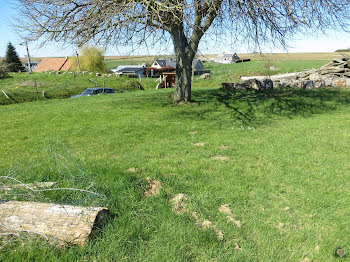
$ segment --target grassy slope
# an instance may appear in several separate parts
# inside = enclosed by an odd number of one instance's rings
[[[63,252],[33,243],[3,250],[0,254],[0,260],[13,261],[77,261],[122,261],[300,261],[306,258],[316,261],[332,261],[332,250],[340,245],[350,248],[350,223],[347,218],[350,212],[349,171],[350,111],[349,90],[279,90],[263,94],[253,92],[227,93],[210,88],[193,90],[196,103],[190,105],[172,106],[166,102],[171,90],[157,90],[76,99],[43,101],[0,107],[0,173],[5,173],[8,168],[15,166],[18,173],[28,173],[26,180],[31,181],[34,176],[44,180],[54,176],[55,171],[42,160],[46,158],[45,150],[49,141],[59,140],[68,147],[84,169],[93,176],[102,192],[106,193],[108,200],[106,204],[116,216],[104,229],[102,234],[83,248],[74,247]],[[190,207],[217,225],[225,234],[225,241],[219,241],[211,230],[200,230],[189,216],[173,214],[168,204],[169,195],[185,192],[191,200]],[[143,198],[142,191],[147,176],[160,180],[165,184],[161,195],[153,198]],[[226,217],[218,212],[218,207],[223,204],[229,204],[233,210],[234,216],[244,224],[241,229],[227,222]],[[218,155],[230,157],[230,161],[219,161],[211,158]],[[132,166],[143,170],[135,174],[125,172]],[[235,251],[236,241],[241,245],[242,251]],[[193,145],[199,142],[206,143],[202,148]],[[279,223],[283,223],[284,227],[278,228]]]
[[[71,74],[59,75],[44,73],[34,73],[30,75],[25,74],[10,74],[10,77],[5,79],[0,80],[0,90],[4,90],[8,94],[12,96],[18,103],[29,101],[53,99],[54,98],[68,98],[74,95],[82,93],[87,88],[95,87],[95,83],[100,87],[106,86],[107,87],[125,90],[130,90],[137,89],[139,85],[141,84],[143,88],[154,88],[156,84],[154,81],[149,81],[145,80],[140,83],[138,79],[130,79],[126,77],[114,78],[116,77],[96,77],[95,75],[75,76]],[[0,91],[0,105],[14,103],[13,101],[6,98]],[[44,90],[45,92],[45,97],[42,96]]]

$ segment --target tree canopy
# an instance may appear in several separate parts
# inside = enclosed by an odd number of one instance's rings
[[[106,65],[104,62],[104,49],[102,48],[91,46],[84,46],[79,50],[80,52],[79,58],[80,68],[81,70],[95,72],[106,72]],[[73,68],[78,68],[77,61],[74,56],[74,58],[72,58],[73,64]]]
[[[191,101],[191,67],[193,58],[197,52],[200,41],[207,31],[212,36],[219,39],[228,34],[258,46],[271,41],[284,47],[288,39],[295,34],[303,31],[318,30],[325,31],[330,28],[341,28],[345,30],[349,24],[350,4],[349,0],[202,0],[19,0],[22,21],[18,23],[22,30],[28,32],[28,39],[43,39],[47,41],[63,41],[79,45],[93,41],[102,44],[122,45],[145,44],[152,40],[171,39],[173,43],[177,62],[176,71],[176,86],[175,99],[179,101]]]
[[[6,66],[8,71],[13,72],[18,72],[21,68],[22,67],[22,63],[14,47],[10,41],[7,46],[4,62]]]

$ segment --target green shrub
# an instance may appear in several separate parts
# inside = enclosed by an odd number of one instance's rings
[[[8,77],[8,70],[6,65],[2,64],[0,64],[0,79],[2,79]]]

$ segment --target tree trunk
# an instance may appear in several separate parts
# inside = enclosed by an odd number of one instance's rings
[[[85,207],[65,205],[59,205],[47,203],[24,202],[16,201],[10,201],[6,202],[0,202],[0,238],[5,236],[16,235],[20,233],[29,233],[44,236],[60,246],[71,245],[85,245],[90,235],[102,227],[109,213],[108,209],[101,207]]]
[[[175,90],[175,100],[178,102],[184,101],[185,102],[191,102],[191,87],[192,65],[193,59],[197,50],[193,49],[184,34],[182,26],[179,26],[174,28],[171,32],[172,39],[173,39],[175,55],[176,55],[176,76],[175,81],[176,79]]]
[[[192,60],[188,57],[186,53],[184,55],[184,52],[178,52],[180,53],[176,53],[176,58],[177,62],[176,67],[176,77],[175,96],[175,100],[180,102],[181,101],[190,102],[191,100],[191,86],[192,64]]]

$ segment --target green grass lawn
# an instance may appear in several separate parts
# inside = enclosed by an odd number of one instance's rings
[[[350,222],[347,218],[350,212],[350,89],[317,89],[311,90],[279,89],[264,93],[253,91],[228,92],[214,87],[202,88],[194,88],[193,95],[194,103],[174,106],[168,97],[173,90],[149,90],[102,96],[84,97],[77,99],[56,99],[4,106],[0,106],[0,174],[13,174],[25,182],[57,180],[63,184],[73,176],[82,178],[80,184],[106,195],[106,200],[100,202],[83,196],[81,204],[87,205],[97,203],[108,207],[113,215],[99,235],[84,247],[74,247],[64,250],[54,249],[40,240],[14,241],[1,250],[0,261],[339,261],[333,255],[333,250],[339,246],[350,252]],[[224,235],[224,240],[219,240],[212,229],[202,230],[190,215],[173,213],[168,200],[179,192],[188,196],[188,209],[211,221]],[[147,177],[160,180],[164,185],[159,196],[147,198],[143,195]],[[43,196],[50,201],[62,203],[79,203],[80,197],[58,193]],[[235,219],[241,221],[242,227],[235,226],[217,209],[224,204],[229,204]],[[130,168],[137,168],[137,173],[126,172]],[[237,243],[242,250],[235,250]]]

